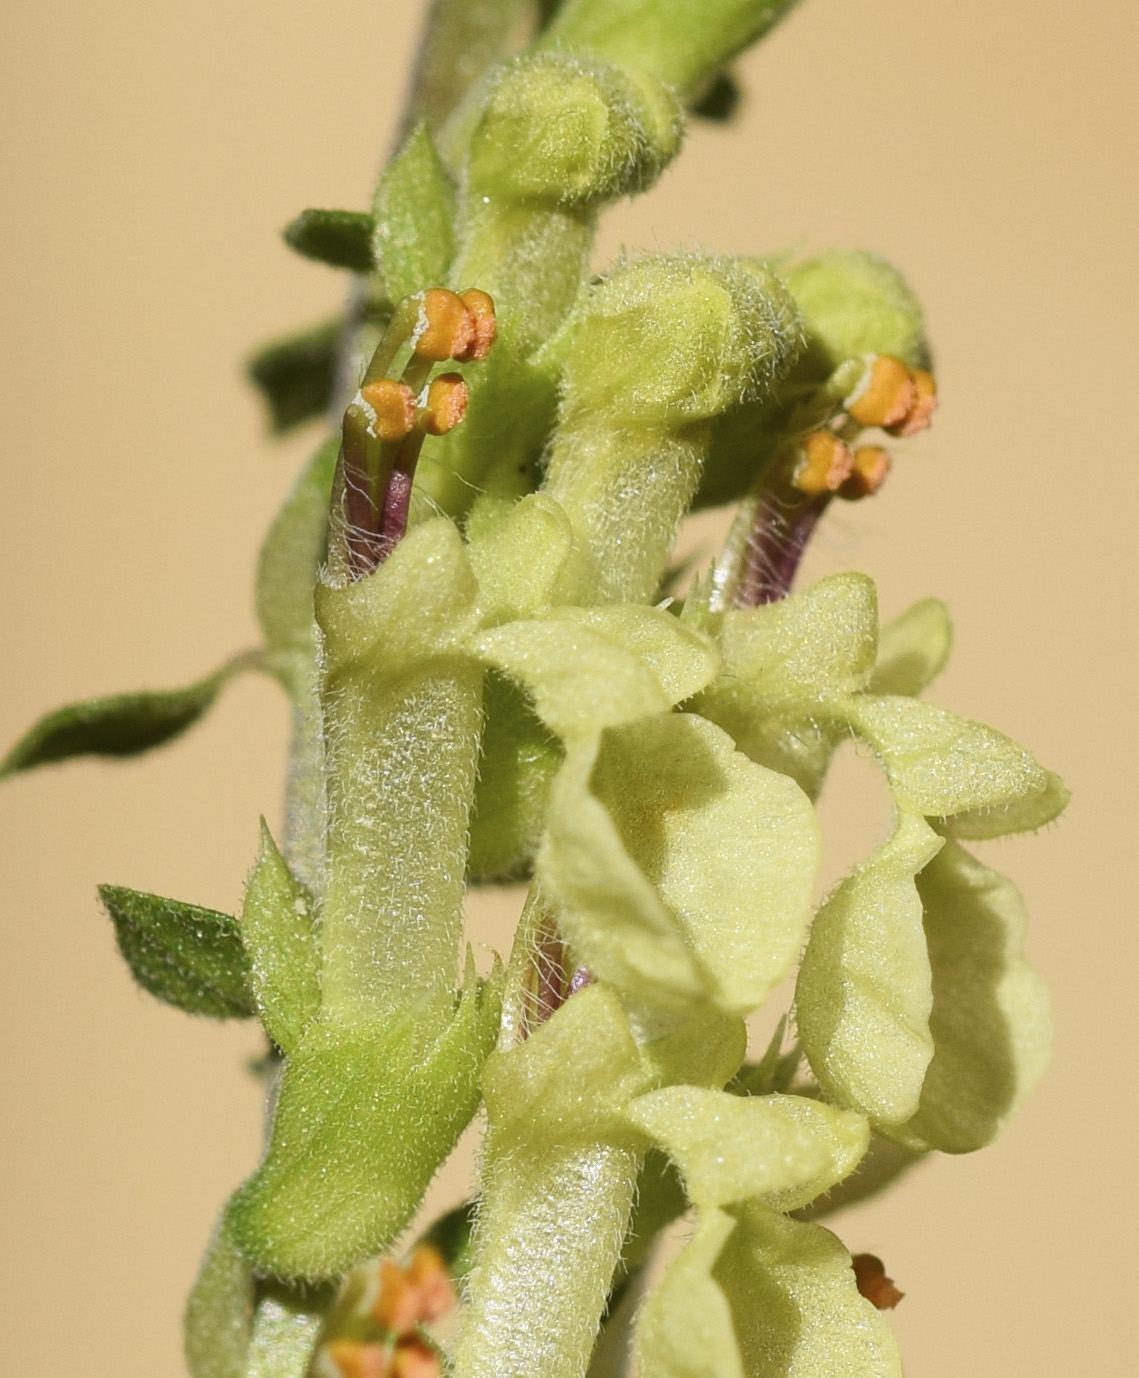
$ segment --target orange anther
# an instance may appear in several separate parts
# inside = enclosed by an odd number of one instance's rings
[[[457,294],[447,289],[431,288],[421,294],[418,319],[412,337],[412,346],[415,354],[422,358],[437,361],[462,357],[475,338],[476,328],[473,314]]]
[[[425,404],[420,415],[420,425],[428,435],[444,435],[461,422],[466,411],[469,399],[469,390],[461,376],[455,373],[446,373],[438,376],[431,381],[427,390]]]
[[[372,1319],[382,1328],[400,1335],[412,1331],[420,1319],[420,1300],[419,1289],[402,1268],[392,1260],[386,1259],[380,1263],[380,1283],[379,1292],[370,1312]]]
[[[439,1378],[441,1367],[439,1356],[430,1346],[417,1339],[408,1339],[400,1342],[395,1349],[392,1364],[392,1378]]]
[[[886,1276],[884,1265],[880,1259],[870,1253],[853,1255],[852,1262],[858,1292],[880,1310],[893,1309],[905,1295],[895,1287],[892,1279]]]
[[[392,379],[384,378],[365,385],[361,390],[360,397],[373,414],[368,423],[368,429],[376,439],[386,442],[397,442],[407,436],[415,426],[416,415],[415,396],[409,387]]]
[[[480,360],[486,357],[495,341],[497,334],[497,323],[493,298],[481,289],[471,288],[460,293],[460,298],[470,313],[474,324],[474,332],[471,342],[464,352],[452,355],[456,360],[465,361]]]
[[[854,450],[851,472],[839,489],[839,496],[846,499],[859,499],[873,495],[881,486],[890,468],[890,457],[883,448],[875,446],[865,446]]]
[[[385,1350],[381,1345],[348,1339],[335,1339],[322,1346],[324,1356],[342,1378],[386,1378],[389,1372]]]
[[[909,370],[902,360],[890,355],[880,354],[871,357],[861,380],[845,403],[848,414],[861,425],[887,427],[895,425],[904,419],[914,401],[915,389]]]
[[[853,465],[853,456],[849,448],[829,431],[816,431],[807,435],[802,444],[792,479],[794,486],[806,495],[817,496],[838,490],[851,473]]]
[[[933,412],[937,409],[938,401],[936,382],[931,374],[923,369],[915,369],[911,373],[914,395],[910,406],[905,415],[899,422],[891,424],[887,428],[891,434],[899,436],[910,436],[929,426]]]
[[[418,1288],[420,1301],[419,1319],[424,1322],[430,1322],[437,1319],[452,1309],[456,1303],[456,1294],[445,1262],[441,1254],[432,1245],[419,1245],[413,1254],[407,1269],[408,1276]]]

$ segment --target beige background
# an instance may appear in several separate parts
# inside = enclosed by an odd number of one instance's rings
[[[1055,991],[1058,1038],[1052,1072],[1006,1138],[983,1155],[934,1163],[887,1200],[840,1222],[847,1243],[882,1253],[907,1296],[895,1319],[912,1376],[1123,1374],[1134,1352],[1135,930],[1136,758],[1134,377],[1136,373],[1135,7],[1126,0],[1083,8],[1056,0],[813,0],[746,65],[749,105],[734,132],[695,130],[687,153],[650,198],[612,214],[603,245],[705,243],[731,250],[771,249],[795,241],[873,246],[903,265],[927,303],[945,403],[931,435],[911,445],[879,500],[835,514],[820,537],[812,572],[854,566],[876,576],[887,613],[931,591],[950,599],[960,635],[939,699],[1006,729],[1067,776],[1076,794],[1069,816],[1045,835],[988,846],[985,854],[1020,879],[1034,915],[1029,950]],[[247,592],[257,540],[315,434],[272,447],[238,365],[249,346],[331,310],[343,288],[333,272],[291,257],[276,232],[302,205],[363,206],[394,121],[419,6],[351,0],[202,0],[194,5],[8,0],[0,45],[3,116],[3,686],[0,739],[8,743],[44,708],[93,693],[187,682],[254,636]],[[286,711],[269,683],[239,682],[204,727],[146,764],[69,766],[5,784],[0,794],[4,863],[2,1208],[0,1371],[22,1377],[151,1378],[180,1373],[178,1314],[216,1205],[256,1160],[260,1106],[241,1064],[258,1046],[253,1030],[192,1022],[133,991],[91,893],[104,878],[225,908],[238,902],[261,811],[275,818]],[[827,801],[834,866],[870,843],[882,806],[856,760],[842,770],[852,802]]]

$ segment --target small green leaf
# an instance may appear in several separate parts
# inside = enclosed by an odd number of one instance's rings
[[[1027,920],[1023,901],[1014,883],[979,862],[950,840],[917,878],[933,976],[933,1009],[929,1020],[935,1052],[924,1081],[917,1113],[906,1125],[886,1131],[915,1150],[932,1148],[947,1152],[970,1152],[985,1146],[996,1138],[1041,1076],[1050,1055],[1052,1029],[1048,991],[1022,953]]]
[[[320,957],[313,897],[295,880],[262,819],[260,855],[248,882],[241,915],[241,932],[250,965],[249,982],[263,1026],[271,1039],[286,1055],[293,1051],[320,1006]]]
[[[374,197],[371,250],[389,297],[395,302],[424,289],[445,283],[454,251],[454,190],[425,125],[417,124],[382,174]]]
[[[82,756],[129,757],[169,742],[193,725],[210,707],[231,675],[253,663],[249,657],[240,657],[205,678],[182,689],[121,694],[72,704],[45,715],[9,752],[0,765],[0,779],[36,767]]]
[[[796,985],[796,1019],[806,1056],[821,1085],[839,1103],[860,1110],[876,1123],[899,1124],[914,1114],[934,1047],[928,1024],[932,1003],[931,977],[915,875],[941,847],[942,841],[920,818],[902,814],[892,836],[879,851],[840,884],[816,915]]]
[[[287,225],[282,233],[286,243],[304,257],[362,274],[370,272],[373,267],[371,244],[374,226],[372,215],[362,212],[308,208]]]
[[[97,893],[114,924],[119,948],[137,982],[160,1000],[191,1013],[217,1018],[246,1018],[256,1013],[249,988],[249,964],[238,924],[229,915],[122,887],[102,885]]]
[[[226,1224],[231,1238],[259,1269],[283,1278],[333,1278],[368,1254],[385,1250],[413,1216],[429,1181],[478,1107],[481,1066],[497,1035],[501,976],[479,984],[470,965],[457,1010],[449,999],[365,1024],[346,1026],[321,1019],[311,1024],[286,1065],[270,1143],[263,1164],[236,1195]]]
[[[691,114],[703,120],[718,124],[727,124],[734,120],[742,102],[743,94],[738,82],[732,73],[725,71],[719,73],[690,107]]]
[[[248,1353],[253,1327],[255,1280],[250,1264],[225,1236],[219,1221],[205,1252],[184,1312],[184,1344],[186,1363],[191,1378],[246,1378]]]
[[[269,408],[272,430],[278,434],[325,412],[331,404],[335,381],[338,342],[344,329],[344,320],[337,318],[265,346],[249,359],[245,369],[251,381],[259,388]]]
[[[633,1100],[628,1112],[630,1120],[670,1154],[682,1174],[689,1198],[700,1208],[725,1206],[754,1197],[776,1210],[787,1211],[801,1207],[849,1175],[865,1153],[870,1137],[865,1117],[798,1096],[737,1097],[728,1092],[692,1086],[674,1086],[652,1091]]]
[[[952,626],[947,608],[939,599],[928,598],[916,603],[896,618],[882,627],[879,634],[877,660],[867,689],[874,695],[902,695],[914,697],[922,693],[944,668],[952,647]]]
[[[256,582],[256,611],[268,650],[276,655],[298,653],[308,658],[313,654],[314,632],[313,592],[319,568],[326,554],[330,499],[340,440],[334,435],[321,445],[301,473],[275,517],[259,553]]]

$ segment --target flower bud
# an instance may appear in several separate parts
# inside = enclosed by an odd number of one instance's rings
[[[754,395],[783,372],[799,344],[796,314],[779,279],[743,269],[731,259],[694,255],[651,256],[620,266],[591,292],[566,363],[566,415],[610,413],[621,425],[671,429],[710,418]]]
[[[866,354],[893,354],[913,369],[928,363],[922,308],[901,275],[887,262],[861,251],[831,251],[798,265],[787,275],[787,284],[801,311],[808,334],[810,368],[821,377],[827,375],[847,359]]]
[[[477,193],[506,200],[568,204],[601,203],[650,185],[679,147],[681,119],[678,103],[665,88],[645,77],[633,78],[608,65],[562,54],[543,54],[520,59],[507,67],[493,88],[472,139],[468,169],[470,187]]]

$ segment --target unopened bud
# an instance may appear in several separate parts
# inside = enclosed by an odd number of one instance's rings
[[[446,373],[433,378],[426,391],[425,404],[420,414],[420,425],[426,434],[436,436],[446,434],[461,422],[466,411],[469,399],[469,389],[461,376],[456,373]]]
[[[903,421],[915,400],[915,387],[906,364],[894,355],[878,354],[868,359],[866,370],[854,391],[846,400],[846,410],[853,419],[863,426],[891,427]]]
[[[410,387],[391,379],[383,378],[361,387],[360,399],[370,411],[367,429],[375,438],[385,442],[398,442],[407,436],[415,426],[416,416],[416,399]]]
[[[470,343],[464,351],[453,356],[458,361],[466,362],[485,359],[497,336],[497,322],[493,298],[488,293],[471,287],[458,295],[472,317],[473,333]]]
[[[904,417],[898,422],[886,427],[891,434],[903,437],[915,434],[929,426],[933,412],[937,409],[938,401],[936,381],[929,372],[923,369],[915,369],[910,372],[914,395],[912,402]]]
[[[826,493],[838,491],[852,472],[854,458],[849,448],[830,431],[816,431],[809,434],[803,441],[792,477],[793,486],[809,496],[820,496]]]
[[[421,294],[418,319],[412,337],[413,352],[421,358],[437,362],[462,356],[475,339],[475,319],[461,298],[449,289],[431,288]]]
[[[840,498],[855,500],[870,496],[878,491],[885,479],[890,467],[889,454],[879,446],[860,447],[854,451],[851,471],[838,490]]]
[[[335,1339],[322,1346],[318,1363],[320,1371],[335,1374],[340,1378],[386,1378],[389,1372],[384,1348],[380,1344],[362,1342],[350,1339]]]

